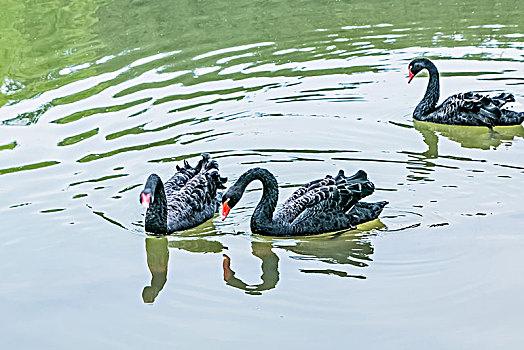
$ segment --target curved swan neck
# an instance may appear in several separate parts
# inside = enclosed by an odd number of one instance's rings
[[[421,116],[429,113],[433,111],[439,99],[440,90],[439,83],[439,73],[435,65],[431,61],[427,60],[424,66],[428,71],[429,75],[429,80],[427,88],[425,94],[423,98],[417,106],[414,111],[414,116]]]
[[[167,234],[167,201],[163,183],[159,176],[155,174],[151,174],[146,183],[144,191],[149,189],[153,196],[149,207],[146,212],[145,223],[145,230],[148,232],[163,234]]]
[[[273,231],[273,216],[278,200],[278,184],[276,178],[268,170],[261,168],[254,168],[249,170],[238,179],[237,183],[243,193],[248,184],[256,180],[262,181],[263,189],[263,194],[255,210],[251,219],[251,229],[253,233],[259,233],[263,232],[267,233]]]

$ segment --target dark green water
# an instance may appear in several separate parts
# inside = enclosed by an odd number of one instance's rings
[[[524,340],[522,315],[524,311],[524,232],[523,227],[524,127],[498,128],[494,134],[482,128],[440,126],[413,122],[411,113],[426,89],[427,77],[422,76],[407,84],[407,63],[416,56],[432,57],[441,72],[442,97],[459,91],[512,92],[518,102],[513,107],[524,111],[524,2],[518,1],[433,2],[429,1],[195,1],[8,1],[1,6],[0,29],[0,217],[5,231],[0,246],[0,297],[2,349],[250,348],[325,348],[348,347],[420,349],[493,348],[518,348]],[[378,188],[369,200],[391,202],[380,218],[355,231],[294,239],[271,239],[249,234],[249,218],[260,196],[260,186],[254,185],[224,223],[217,218],[195,229],[162,239],[148,238],[143,229],[143,211],[138,202],[139,189],[152,171],[167,179],[181,160],[196,162],[201,152],[211,152],[231,182],[250,167],[264,166],[278,176],[282,200],[304,182],[344,169],[349,173],[363,168]]]

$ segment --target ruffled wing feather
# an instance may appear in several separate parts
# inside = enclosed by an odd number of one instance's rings
[[[441,105],[437,107],[434,113],[441,123],[449,124],[468,125],[477,125],[491,127],[498,125],[505,124],[502,107],[506,103],[515,101],[513,94],[503,93],[493,97],[486,96],[476,93],[468,92],[453,95],[447,98]]]
[[[184,161],[184,167],[177,166],[177,172],[164,184],[167,199],[168,211],[168,221],[175,222],[182,226],[191,225],[187,224],[199,221],[203,222],[211,217],[218,211],[217,189],[224,189],[227,178],[220,176],[217,162],[211,159],[209,154],[203,152],[202,157],[195,167],[191,167],[187,161]]]
[[[313,181],[303,186],[293,193],[285,202],[279,212],[275,214],[275,220],[287,222],[294,225],[301,222],[313,222],[317,216],[320,221],[326,221],[325,216],[333,216],[344,215],[362,198],[371,194],[374,190],[374,186],[367,178],[367,174],[362,170],[350,177],[346,177],[342,170],[334,177],[329,175],[322,179]]]

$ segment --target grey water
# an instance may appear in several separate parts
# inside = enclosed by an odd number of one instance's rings
[[[427,75],[420,75],[407,85],[407,65],[413,57],[431,57],[441,72],[441,96],[472,90],[492,94],[507,90],[515,95],[514,109],[524,110],[524,3],[517,1],[281,1],[192,1],[50,0],[37,2],[24,0],[2,4],[0,32],[0,218],[4,226],[0,249],[0,333],[3,349],[25,349],[244,348],[323,348],[350,347],[419,349],[516,348],[523,342],[524,240],[523,218],[524,130],[522,126],[498,128],[456,127],[414,122],[410,115],[426,89]],[[249,219],[262,193],[255,183],[223,223],[218,217],[194,229],[163,238],[148,237],[143,228],[144,213],[137,196],[152,171],[167,179],[184,159],[195,164],[202,152],[210,152],[231,184],[246,169],[260,165],[275,173],[280,185],[280,203],[300,185],[344,168],[347,174],[363,168],[377,187],[369,201],[390,201],[379,219],[354,230],[309,237],[269,238],[250,234]]]

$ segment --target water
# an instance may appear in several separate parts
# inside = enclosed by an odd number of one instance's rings
[[[49,1],[41,2],[20,1],[4,3],[0,39],[0,214],[5,232],[0,247],[2,334],[4,348],[167,348],[178,347],[259,348],[331,348],[353,344],[376,348],[513,348],[522,342],[524,239],[522,230],[524,133],[522,126],[499,128],[492,135],[485,129],[414,123],[410,114],[425,90],[427,79],[423,74],[407,85],[407,63],[416,56],[432,57],[441,72],[442,96],[472,90],[493,93],[510,90],[516,97],[515,109],[524,109],[524,39],[521,1],[432,2],[326,1],[238,1],[233,4],[209,0],[171,4],[153,1]],[[293,239],[272,239],[249,234],[249,218],[260,196],[260,185],[254,185],[224,223],[217,218],[195,229],[163,239],[148,238],[143,229],[143,211],[138,202],[139,189],[152,171],[166,179],[183,159],[194,163],[203,151],[211,153],[231,182],[250,167],[265,166],[279,178],[281,201],[304,182],[344,169],[349,173],[364,168],[378,189],[369,199],[390,201],[380,219],[348,232]]]

